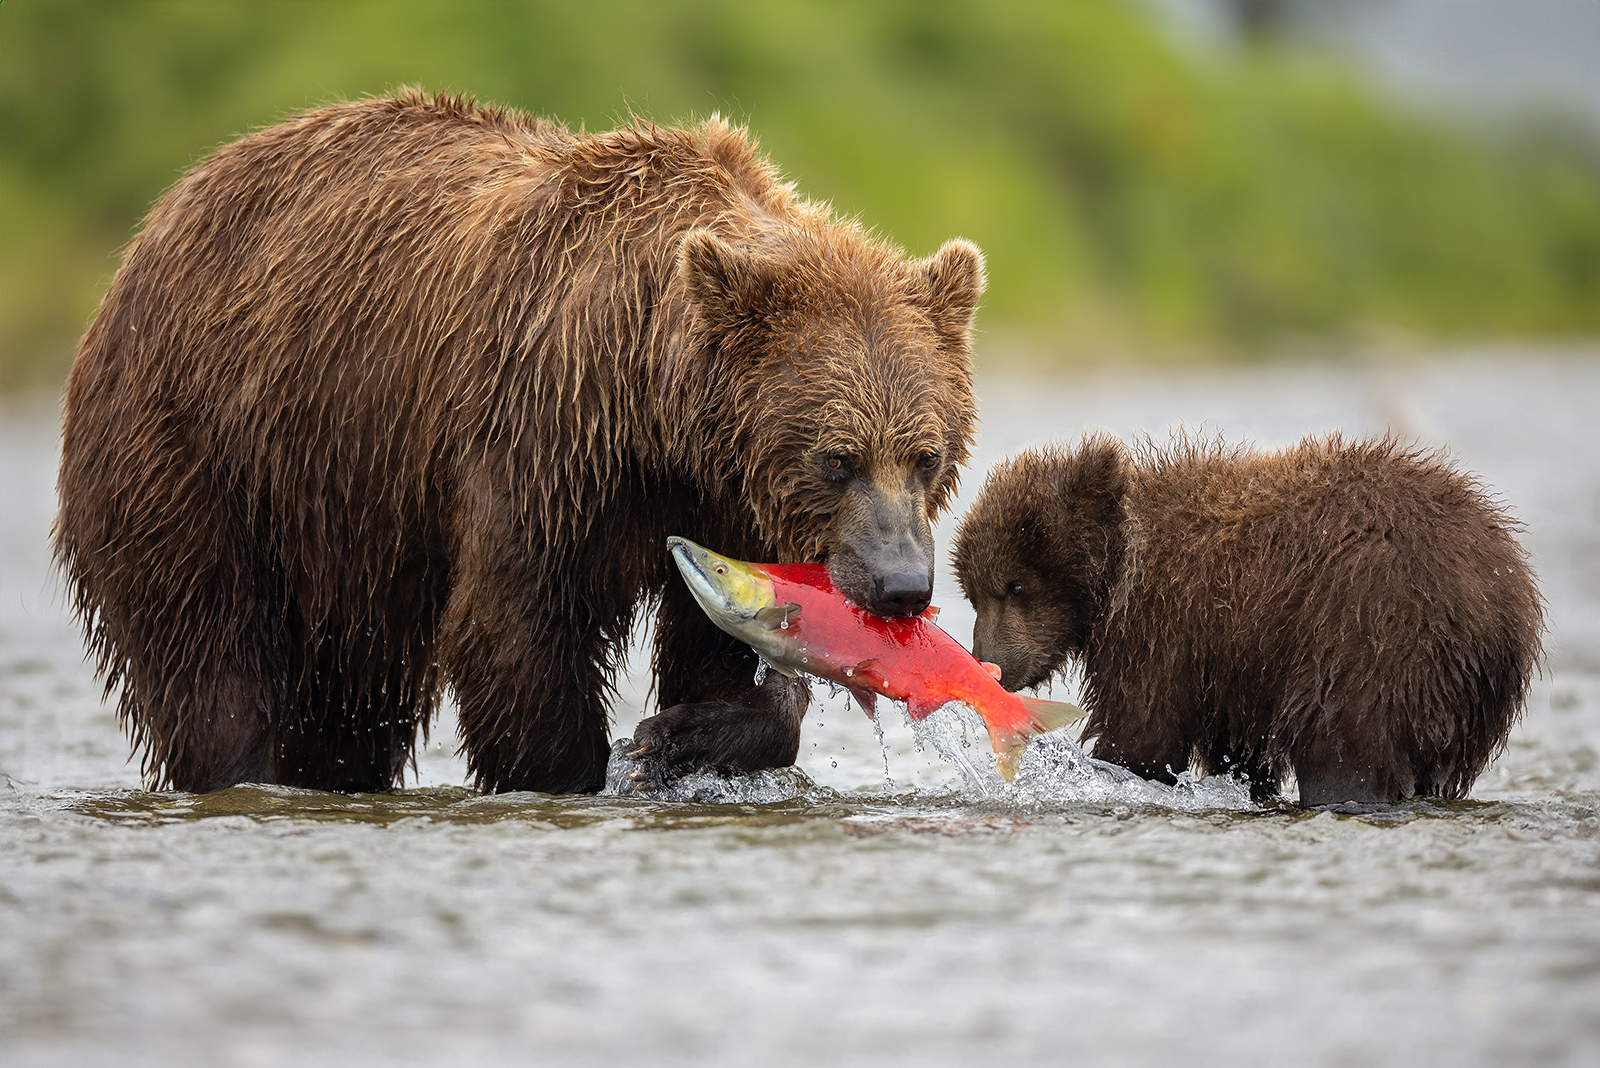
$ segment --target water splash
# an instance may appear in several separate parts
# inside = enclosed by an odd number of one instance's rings
[[[1172,785],[1149,781],[1124,768],[1089,756],[1062,730],[1035,737],[1023,756],[1016,778],[1007,784],[994,769],[987,732],[977,714],[965,705],[952,702],[918,723],[910,720],[918,750],[930,749],[960,770],[969,798],[1034,809],[1076,804],[1119,804],[1191,812],[1217,810],[1254,810],[1247,784],[1227,776],[1212,776],[1197,781],[1186,769]]]
[[[997,773],[989,768],[979,769],[965,752],[972,747],[974,731],[982,741],[982,751],[986,760],[989,747],[987,733],[976,713],[970,707],[958,702],[951,702],[920,721],[912,720],[904,704],[897,702],[906,721],[910,725],[918,751],[932,750],[948,763],[955,765],[961,773],[968,792],[982,798],[990,796],[1002,781]]]
[[[753,679],[755,685],[759,686],[763,684],[767,676],[769,670],[769,666],[766,660],[758,655],[757,660],[758,660]]]
[[[1182,771],[1172,785],[1147,780],[1122,767],[1091,757],[1062,732],[1054,732],[1035,738],[1026,751],[1014,781],[1004,788],[1008,800],[1038,808],[1066,803],[1108,803],[1161,808],[1187,812],[1220,810],[1247,811],[1258,807],[1251,801],[1248,783],[1226,776],[1210,776],[1197,781],[1188,770]]]
[[[628,777],[643,764],[626,756],[633,743],[631,739],[620,739],[612,744],[602,796],[643,797],[653,801],[669,801],[705,804],[768,804],[796,800],[827,804],[838,799],[837,793],[819,785],[796,766],[742,773],[710,768],[698,770],[642,792],[635,792],[636,783]]]
[[[886,790],[890,792],[894,790],[894,783],[890,769],[890,753],[883,726],[875,709],[870,718],[879,745],[884,767]]]

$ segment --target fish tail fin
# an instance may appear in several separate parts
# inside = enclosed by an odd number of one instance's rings
[[[999,773],[1005,781],[1012,781],[1020,765],[1022,757],[1032,737],[1066,726],[1085,717],[1087,712],[1073,704],[1026,697],[1017,694],[1029,714],[1029,722],[1015,730],[1006,732],[1000,737],[994,739]]]
[[[1027,697],[1019,694],[1018,696],[1029,713],[1032,722],[1036,729],[1035,733],[1042,733],[1058,729],[1084,718],[1087,714],[1082,708],[1070,703]]]

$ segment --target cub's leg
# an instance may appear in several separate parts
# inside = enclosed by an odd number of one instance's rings
[[[1094,740],[1092,756],[1124,767],[1141,777],[1170,784],[1191,765],[1195,747],[1195,729],[1203,712],[1193,704],[1194,689],[1188,672],[1162,672],[1151,666],[1119,671],[1096,670],[1097,664],[1089,663],[1086,703],[1091,711],[1082,737]],[[1116,688],[1105,687],[1098,681],[1109,678],[1129,680]]]
[[[1294,747],[1292,758],[1300,793],[1300,805],[1310,807],[1348,802],[1367,804],[1400,802],[1415,793],[1415,778],[1400,755],[1386,751],[1387,737],[1368,737],[1387,717],[1381,708],[1367,711],[1376,715],[1357,717],[1341,711],[1323,712],[1312,716],[1312,725],[1303,731],[1301,741]]]

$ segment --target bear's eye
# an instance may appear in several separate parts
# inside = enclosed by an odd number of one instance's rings
[[[1022,597],[1026,590],[1026,585],[1021,581],[1012,581],[1007,587],[1007,596],[1014,599]]]
[[[942,455],[937,452],[930,451],[920,454],[917,462],[919,471],[923,473],[930,473],[938,469],[942,463]]]
[[[821,459],[824,474],[833,479],[842,479],[850,476],[854,469],[854,461],[849,455],[841,452],[831,452],[823,455]]]

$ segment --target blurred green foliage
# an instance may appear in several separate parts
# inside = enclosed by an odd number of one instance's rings
[[[993,351],[1009,339],[1060,360],[1109,351],[1257,351],[1298,335],[1340,336],[1378,323],[1430,336],[1591,334],[1600,329],[1600,152],[1590,131],[1549,125],[1472,136],[1393,108],[1330,62],[1256,49],[1206,57],[1175,49],[1141,6],[1113,1],[639,0],[341,0],[10,0],[0,5],[0,386],[56,382],[141,216],[159,193],[212,147],[301,108],[412,84],[463,92],[601,130],[637,113],[667,123],[719,111],[747,124],[799,188],[923,255],[954,234],[977,240],[988,256],[991,283],[981,325]]]

